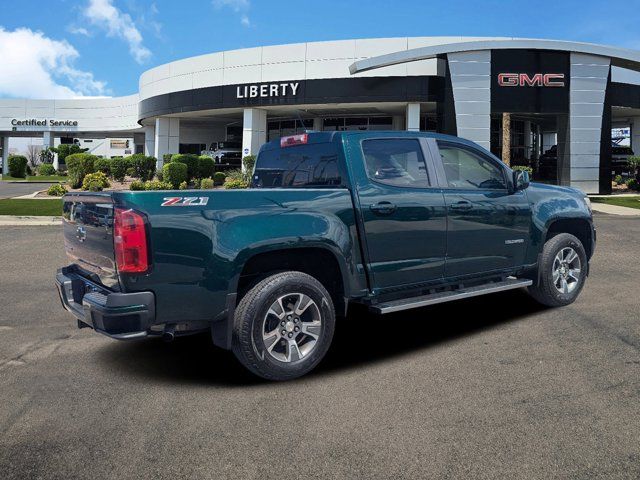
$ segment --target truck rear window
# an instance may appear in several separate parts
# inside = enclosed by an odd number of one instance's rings
[[[252,184],[253,188],[301,188],[306,187],[313,188],[330,187],[334,188],[344,186],[338,163],[339,159],[335,143],[317,143],[262,151],[257,158]]]

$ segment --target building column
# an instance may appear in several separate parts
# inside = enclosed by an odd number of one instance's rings
[[[420,103],[408,103],[406,109],[406,121],[405,123],[407,131],[420,131]]]
[[[631,148],[635,155],[640,155],[640,117],[633,117],[629,119],[629,123],[631,131],[631,138],[630,140],[631,144]]]
[[[2,163],[3,165],[2,170],[2,174],[4,175],[8,175],[8,168],[9,146],[9,137],[2,137],[1,142],[2,140]]]
[[[472,141],[490,151],[491,92],[491,50],[481,50],[480,51],[451,53],[447,54],[447,58],[451,81],[455,111],[455,119],[458,136]]]
[[[266,142],[267,126],[267,111],[255,108],[248,108],[244,110],[243,119],[242,157],[249,155],[257,155],[261,145]]]
[[[143,128],[144,140],[144,154],[147,156],[155,156],[155,130],[154,126],[146,126]]]
[[[164,160],[164,155],[169,154],[175,154],[179,153],[179,138],[180,118],[164,117],[156,118],[154,133],[154,150],[157,161],[155,166],[158,170],[162,168]]]
[[[560,183],[576,187],[587,193],[599,193],[600,187],[600,144],[606,91],[610,68],[610,59],[605,57],[575,53],[570,53],[570,90],[568,150],[568,159],[561,173],[565,173]],[[610,124],[605,127],[610,129]]]
[[[319,132],[323,130],[323,118],[319,117],[315,117],[314,119],[313,117],[313,130]],[[640,124],[639,122],[639,126],[640,128]]]
[[[392,118],[392,130],[396,131],[400,131],[404,130],[405,121],[404,123],[405,118],[401,115],[394,115]]]

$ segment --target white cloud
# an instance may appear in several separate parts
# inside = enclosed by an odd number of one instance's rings
[[[213,3],[216,8],[229,7],[233,9],[234,11],[239,12],[244,10],[248,10],[250,6],[249,0],[213,0]]]
[[[250,27],[251,23],[248,13],[250,6],[250,0],[212,0],[213,6],[218,9],[225,8],[230,8],[236,13],[240,13],[240,21],[241,25],[245,27]]]
[[[67,30],[68,32],[73,34],[86,36],[90,36],[90,35],[89,31],[85,28],[72,25],[68,25]]]
[[[130,53],[138,63],[142,63],[149,59],[151,55],[151,51],[143,45],[143,39],[141,34],[129,14],[124,13],[114,6],[111,0],[89,0],[89,3],[83,13],[93,26],[94,25],[107,31],[108,36],[121,38],[128,43]]]
[[[25,28],[7,31],[0,26],[0,58],[2,58],[2,72],[0,76],[0,95],[9,97],[30,98],[71,98],[83,96],[103,96],[109,93],[104,82],[95,79],[92,73],[76,69],[72,64],[79,56],[77,50],[65,40],[60,41],[48,38],[43,33]]]

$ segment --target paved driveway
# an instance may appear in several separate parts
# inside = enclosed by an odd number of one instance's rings
[[[52,183],[19,182],[14,183],[12,182],[0,181],[0,199],[13,197],[30,194],[38,191],[47,189]]]
[[[542,309],[520,290],[379,318],[357,311],[337,327],[335,345],[317,372],[298,381],[277,384],[258,381],[240,368],[229,353],[212,348],[206,335],[181,339],[169,345],[153,339],[128,344],[114,341],[85,329],[77,330],[72,319],[62,311],[53,288],[54,269],[65,262],[59,227],[0,228],[0,471],[3,479],[46,478],[244,478],[442,478],[531,479],[640,478],[640,333],[638,289],[640,284],[640,222],[636,219],[598,215],[599,241],[590,279],[578,302],[562,309]]]

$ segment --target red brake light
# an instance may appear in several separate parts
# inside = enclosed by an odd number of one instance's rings
[[[148,267],[148,254],[145,224],[143,216],[130,209],[115,208],[114,235],[114,246],[117,269],[122,273],[142,273],[147,271]]]
[[[303,144],[307,144],[308,140],[308,134],[304,133],[305,134],[300,134],[289,136],[281,137],[280,142],[280,147],[282,148],[290,146],[298,145]]]

